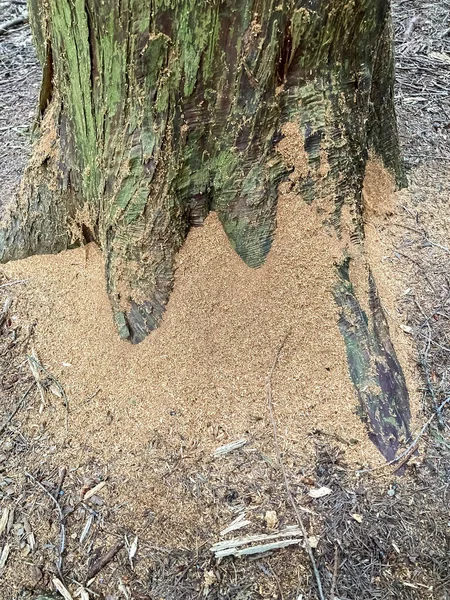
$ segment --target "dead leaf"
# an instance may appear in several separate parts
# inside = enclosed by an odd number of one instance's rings
[[[358,523],[362,523],[363,519],[362,515],[361,515],[357,513],[354,513],[350,516],[354,517],[352,518],[358,522]]]

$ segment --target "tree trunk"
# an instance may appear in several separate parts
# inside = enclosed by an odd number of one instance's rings
[[[343,207],[350,209],[352,243],[363,243],[361,190],[369,149],[373,149],[402,183],[393,99],[392,37],[389,2],[380,0],[29,0],[30,19],[44,74],[40,98],[40,141],[25,175],[21,195],[0,230],[0,257],[4,261],[39,253],[53,253],[84,241],[97,241],[104,253],[108,293],[121,337],[139,342],[159,324],[172,287],[174,258],[192,225],[200,225],[210,210],[216,211],[232,245],[248,266],[257,267],[264,263],[274,235],[279,184],[295,171],[290,183],[303,201],[331,197],[335,207],[330,225],[341,234]],[[392,457],[402,436],[408,436],[409,409],[406,388],[372,279],[372,313],[365,322],[348,276],[347,258],[344,254],[336,274],[335,298],[341,309],[340,328],[345,338],[351,374],[372,436],[387,457]],[[396,413],[394,422],[379,415]],[[367,392],[369,379],[378,391]]]

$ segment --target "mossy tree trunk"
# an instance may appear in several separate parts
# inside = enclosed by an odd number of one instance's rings
[[[82,241],[96,241],[104,253],[108,294],[120,335],[137,343],[159,324],[172,287],[174,258],[192,225],[200,225],[210,210],[215,210],[234,249],[251,268],[261,266],[270,249],[276,225],[278,186],[294,168],[278,149],[287,129],[295,126],[308,166],[294,184],[301,202],[324,196],[333,198],[334,212],[330,225],[340,232],[342,207],[350,208],[353,242],[363,240],[361,190],[368,153],[372,147],[400,182],[401,174],[393,99],[392,33],[388,0],[29,0],[30,21],[44,73],[40,98],[40,139],[24,179],[22,193],[0,229],[0,258],[5,261],[38,253],[55,253]],[[408,433],[407,391],[379,309],[362,324],[343,255],[334,295],[342,311],[340,327],[346,341],[351,373],[372,432],[386,456],[391,457],[401,436]],[[370,426],[370,402],[380,402],[392,428]],[[386,355],[393,359],[399,374],[387,383],[377,366],[386,364]],[[367,379],[374,379],[378,393],[367,398]]]

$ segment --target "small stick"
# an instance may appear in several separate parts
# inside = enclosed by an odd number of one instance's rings
[[[66,409],[66,430],[68,430],[68,426],[69,406],[68,399],[64,389],[62,385],[56,377],[41,364],[39,360],[34,356],[28,354],[28,360],[33,362],[45,375],[51,379],[60,392],[63,403]]]
[[[108,564],[112,561],[117,554],[124,546],[124,540],[121,539],[116,542],[112,548],[90,567],[86,578],[86,582],[91,580]]]
[[[289,501],[293,509],[304,538],[305,547],[310,560],[316,581],[320,600],[325,600],[321,579],[308,537],[307,532],[289,485],[286,469],[282,460],[278,439],[278,432],[276,423],[272,398],[272,380],[280,355],[291,330],[289,329],[285,335],[280,345],[273,361],[272,366],[267,377],[267,400],[273,432],[275,448],[278,463],[282,472],[285,487]]]
[[[359,474],[376,471],[397,463],[403,459],[405,459],[397,468],[396,470],[402,466],[414,451],[420,439],[434,419],[440,414],[445,406],[450,402],[450,398],[447,398],[437,409],[433,414],[423,426],[413,441],[408,448],[397,457],[390,461],[384,464],[368,469],[360,470],[356,472]]]
[[[12,298],[8,297],[4,303],[3,308],[0,314],[0,327],[2,327],[6,320],[12,303]]]
[[[40,414],[45,406],[46,406],[44,390],[42,384],[40,380],[40,375],[38,370],[34,362],[32,362],[30,357],[28,357],[28,363],[33,376],[35,378],[36,384],[37,385],[41,400],[41,405],[39,413],[40,411]]]
[[[9,281],[0,285],[0,289],[6,287],[7,287],[18,284],[22,284],[27,283],[28,280],[16,280],[12,281]]]
[[[12,412],[7,418],[4,423],[0,426],[0,436],[18,412],[22,407],[25,401],[25,400],[33,387],[37,381],[33,381],[29,388],[26,391],[21,398]]]
[[[55,506],[57,510],[59,516],[60,524],[60,539],[59,554],[57,564],[57,569],[60,576],[63,580],[62,570],[63,560],[63,554],[65,547],[65,535],[64,516],[60,505],[51,493],[32,475],[25,470],[25,475],[31,479],[33,483],[39,487],[51,500]]]
[[[58,485],[54,495],[54,498],[58,501],[59,496],[66,476],[67,472],[66,468],[64,467],[60,469],[60,471]]]
[[[335,592],[337,580],[339,564],[339,549],[337,544],[335,544],[334,562],[333,577],[330,592],[330,600],[334,600],[335,596]]]

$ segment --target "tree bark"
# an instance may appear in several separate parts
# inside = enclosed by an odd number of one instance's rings
[[[299,175],[292,184],[303,202],[323,197],[332,198],[335,210],[329,225],[341,232],[343,206],[350,208],[352,242],[363,243],[361,191],[368,151],[373,149],[402,184],[402,176],[393,100],[393,68],[390,5],[386,0],[64,0],[29,0],[30,19],[44,74],[40,98],[41,138],[24,178],[23,191],[0,230],[0,259],[9,260],[37,253],[56,252],[82,241],[96,241],[104,252],[107,288],[120,336],[139,343],[159,323],[172,288],[174,258],[192,225],[200,225],[210,210],[215,210],[234,249],[251,268],[261,266],[270,250],[276,226],[278,186],[296,168]],[[360,328],[344,255],[337,271],[335,298],[342,310],[340,327],[345,339],[353,381],[358,389],[365,418],[385,456],[391,457],[402,436],[408,436],[409,412],[398,408],[398,424],[392,429],[371,422],[374,413],[367,406],[397,403],[396,391],[407,404],[407,393],[402,374],[388,384],[373,366],[394,360],[396,372],[401,370],[384,324],[380,304],[373,304],[373,327]],[[293,133],[304,159],[303,174],[282,149],[282,141]],[[368,398],[364,390],[367,378],[374,378],[379,391]]]

